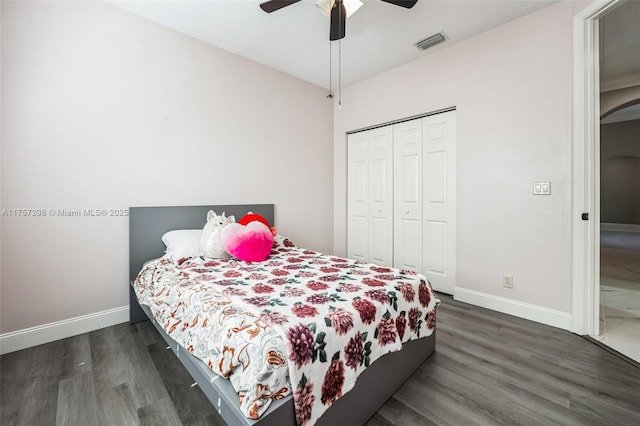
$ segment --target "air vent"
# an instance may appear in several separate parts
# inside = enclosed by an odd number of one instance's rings
[[[414,44],[418,49],[425,50],[428,48],[440,43],[447,39],[446,35],[442,32],[438,32],[440,33],[435,34],[420,41]]]

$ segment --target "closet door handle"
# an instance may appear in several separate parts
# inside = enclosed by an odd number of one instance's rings
[[[382,211],[382,209],[378,209],[378,213],[381,213]]]
[[[408,210],[404,212],[406,213],[404,214],[409,214],[410,212],[410,210]]]

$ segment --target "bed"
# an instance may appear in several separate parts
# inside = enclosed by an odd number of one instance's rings
[[[209,209],[240,217],[249,212],[257,213],[265,217],[271,224],[275,224],[273,204],[252,205],[179,206],[173,207],[132,207],[129,212],[130,218],[129,242],[130,254],[130,320],[132,324],[141,321],[150,320],[209,400],[228,425],[296,425],[296,413],[292,392],[282,398],[274,399],[266,411],[257,419],[248,418],[240,409],[238,395],[229,380],[213,372],[207,364],[192,354],[193,349],[188,350],[170,336],[161,322],[155,318],[149,304],[140,304],[133,283],[146,262],[163,256],[165,248],[160,238],[165,232],[176,229],[193,229],[202,228]],[[315,423],[319,425],[343,424],[348,425],[364,424],[435,350],[435,308],[431,313],[427,313],[429,319],[433,319],[432,332],[429,336],[411,340],[402,344],[402,350],[384,355],[372,362],[359,376],[352,390],[335,400]],[[309,258],[317,258],[317,254],[309,251]],[[292,382],[292,391],[295,386]]]

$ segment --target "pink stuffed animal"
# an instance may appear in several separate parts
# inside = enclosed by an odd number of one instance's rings
[[[246,226],[238,223],[231,223],[225,226],[221,232],[222,243],[226,251],[234,257],[240,260],[258,262],[266,260],[271,252],[273,244],[273,236],[271,230],[261,222],[257,221],[249,222]]]

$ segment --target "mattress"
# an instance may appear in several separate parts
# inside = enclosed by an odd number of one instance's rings
[[[380,356],[401,349],[404,342],[431,335],[435,327],[435,307],[439,302],[425,277],[421,274],[344,259],[297,247],[289,239],[277,238],[272,253],[265,262],[246,262],[230,259],[187,258],[176,262],[166,257],[148,262],[135,280],[134,288],[140,303],[148,306],[167,334],[218,374],[229,379],[239,395],[241,412],[248,418],[259,418],[272,402],[293,393],[297,424],[313,424],[332,403],[352,388],[359,374]]]

